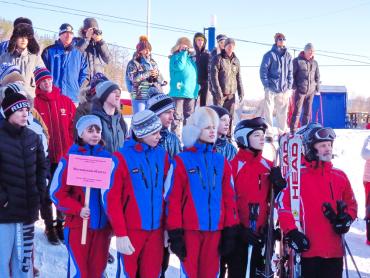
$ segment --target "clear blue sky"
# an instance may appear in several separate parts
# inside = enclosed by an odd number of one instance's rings
[[[370,74],[370,37],[369,33],[370,19],[370,1],[321,0],[301,1],[286,0],[282,1],[253,1],[243,0],[235,1],[231,0],[223,1],[199,1],[189,0],[185,1],[153,0],[151,17],[152,23],[160,24],[200,31],[209,26],[212,13],[217,16],[217,33],[224,33],[231,37],[247,40],[273,44],[273,35],[277,32],[285,33],[287,40],[287,45],[302,48],[308,42],[312,42],[318,50],[351,53],[367,57],[347,56],[340,55],[347,59],[358,60],[368,63],[368,66],[358,67],[321,67],[322,82],[326,85],[346,85],[351,97],[357,95],[370,96],[369,82]],[[83,19],[88,16],[90,12],[94,12],[143,21],[146,21],[146,0],[126,1],[122,0],[90,1],[66,0],[59,2],[48,0],[34,0],[46,5],[38,5],[29,1],[15,0],[3,0],[6,2],[17,3],[26,7],[0,2],[1,17],[12,20],[19,16],[26,16],[32,19],[34,26],[57,31],[61,23],[67,22],[73,25],[76,32],[82,24]],[[138,37],[146,32],[146,28],[123,23],[111,17],[96,16],[106,41],[133,48],[138,43]],[[168,55],[171,48],[179,37],[185,35],[192,39],[193,34],[152,29],[150,39],[154,52]],[[264,46],[241,42],[237,42],[236,53],[243,66],[258,66],[264,53],[269,50],[271,46]],[[263,92],[258,73],[258,67],[243,67],[242,71],[244,84],[247,98],[263,98]],[[361,63],[349,61],[343,61],[322,56],[317,52],[316,58],[320,65],[360,65]],[[50,7],[46,4],[56,5],[88,11],[85,13],[73,11],[68,12],[84,15],[74,15],[29,8],[30,6],[61,10],[60,8]],[[163,73],[166,77],[168,73],[168,58],[154,56],[159,63]],[[326,55],[338,56],[339,55],[326,53]]]

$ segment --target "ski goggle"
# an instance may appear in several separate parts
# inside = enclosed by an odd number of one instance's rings
[[[331,141],[335,139],[336,137],[336,135],[333,129],[331,128],[321,128],[315,132],[314,137],[319,140],[329,140]]]

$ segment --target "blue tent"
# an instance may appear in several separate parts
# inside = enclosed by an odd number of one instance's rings
[[[312,121],[321,123],[324,126],[335,128],[345,128],[346,126],[347,100],[347,90],[345,86],[320,86],[320,95],[315,95],[313,102],[312,109]]]

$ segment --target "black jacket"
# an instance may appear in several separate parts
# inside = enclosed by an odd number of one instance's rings
[[[244,93],[241,76],[240,69],[240,63],[238,59],[233,52],[232,57],[228,57],[224,49],[220,54],[219,54],[212,60],[211,71],[212,92],[216,98],[220,98],[224,96],[233,95],[238,91],[239,99],[243,99]]]
[[[209,71],[210,65],[210,54],[206,49],[207,39],[200,33],[196,33],[194,37],[193,43],[196,53],[195,58],[196,56],[197,74],[198,79],[197,77],[198,84],[203,84],[208,82]],[[203,47],[199,50],[195,42],[195,38],[200,35],[202,35],[204,42]]]
[[[44,151],[41,139],[35,132],[25,127],[21,128],[17,128],[6,121],[2,121],[0,128],[0,219],[0,223],[29,223],[37,220],[40,203],[44,200],[44,196],[46,189],[46,174],[47,170]]]
[[[320,81],[320,76],[319,69],[317,61],[313,58],[307,61],[304,56],[304,52],[301,52],[299,56],[293,59],[293,89],[297,91],[298,93],[303,94],[309,94],[315,92],[319,92],[320,88],[319,89]]]

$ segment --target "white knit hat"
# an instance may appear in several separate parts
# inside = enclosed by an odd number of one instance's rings
[[[157,115],[153,112],[149,110],[143,110],[133,115],[131,125],[132,130],[137,138],[142,138],[152,134],[160,130],[161,130],[162,126],[161,122]]]
[[[207,107],[201,107],[196,109],[194,113],[186,120],[186,124],[183,129],[182,134],[183,143],[185,147],[192,147],[199,138],[201,133],[202,129],[207,127],[211,125],[215,126],[217,130],[219,123],[219,117],[217,113],[211,108]]]

